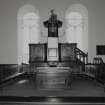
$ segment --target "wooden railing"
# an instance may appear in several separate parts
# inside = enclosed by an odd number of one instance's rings
[[[105,83],[105,63],[96,64],[92,63],[89,63],[85,65],[85,72],[84,73],[91,77],[92,77],[99,82],[104,83]]]
[[[102,58],[100,57],[94,57],[93,60],[93,64],[104,64],[104,62]]]
[[[78,48],[76,48],[75,51],[76,55],[76,59],[80,61],[81,63],[86,64],[88,63],[88,54],[85,53]]]

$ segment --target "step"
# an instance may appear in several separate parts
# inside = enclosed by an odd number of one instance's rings
[[[37,67],[37,69],[70,69],[70,67]]]
[[[40,72],[45,73],[56,73],[69,72],[73,70],[69,67],[37,67],[36,71],[37,69],[37,72],[39,72],[42,73]]]

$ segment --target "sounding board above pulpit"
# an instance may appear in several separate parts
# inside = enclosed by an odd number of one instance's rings
[[[49,12],[51,12],[50,18],[46,21],[43,22],[44,25],[47,29],[48,27],[48,37],[58,37],[58,28],[62,27],[62,21],[61,21],[57,19],[57,15],[55,14],[53,9]]]

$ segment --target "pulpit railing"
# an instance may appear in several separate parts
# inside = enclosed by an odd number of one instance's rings
[[[81,63],[86,64],[88,63],[88,52],[87,54],[82,51],[78,48],[76,48],[75,51],[76,55],[76,59],[80,61]]]

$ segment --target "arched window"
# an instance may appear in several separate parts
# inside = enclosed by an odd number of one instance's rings
[[[77,47],[83,51],[87,52],[88,50],[88,13],[86,8],[80,4],[75,4],[71,6],[70,7],[66,12],[66,17],[65,15],[66,21],[66,38],[68,43],[77,43]]]
[[[18,64],[25,63],[27,64],[29,61],[29,43],[39,43],[40,41],[40,36],[39,21],[39,15],[38,11],[32,6],[30,5],[26,5],[21,8],[20,9],[18,15]]]

